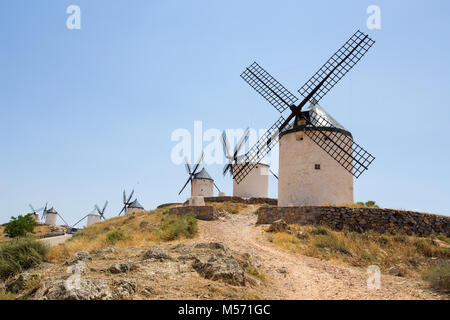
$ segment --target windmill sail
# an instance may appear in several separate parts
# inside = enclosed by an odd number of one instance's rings
[[[330,91],[345,74],[353,68],[356,64],[373,45],[376,42],[370,38],[365,34],[357,30],[352,36],[339,50],[334,53],[331,57],[298,91],[305,99],[319,83],[332,71],[330,76],[310,100],[310,102],[318,102]]]
[[[292,104],[298,99],[255,62],[241,74],[242,78],[268,101],[281,113],[289,107],[293,110],[284,122],[279,120],[269,129],[278,134],[264,135],[248,153],[248,160],[249,164],[245,164],[236,174],[237,184],[243,179],[270,150],[279,138],[278,133],[284,129],[294,117],[303,117],[301,110],[308,101],[314,104],[326,95],[348,71],[350,71],[372,46],[375,42],[365,34],[358,30],[298,91],[304,98],[296,107]],[[326,148],[329,154],[357,178],[375,158],[357,144],[352,142],[352,146],[355,150],[355,156],[346,157],[340,154],[346,150],[342,145],[342,141],[334,141],[335,137],[330,139],[332,145],[341,150],[336,154],[333,148],[325,145],[318,137],[324,138],[324,133],[320,131],[308,134],[314,135],[312,139],[322,148]],[[314,123],[309,123],[312,128],[316,127]],[[347,150],[347,154],[352,152]]]
[[[248,128],[247,128],[244,133],[239,140],[237,144],[236,143],[232,156],[231,154],[230,156],[228,143],[225,130],[222,134],[222,139],[223,149],[226,159],[228,159],[228,163],[224,166],[223,172],[224,176],[229,171],[232,176],[233,174],[233,168],[235,164],[240,163],[241,159],[246,155],[242,155],[238,156],[238,154],[241,149],[247,141],[249,137],[250,133],[250,129]]]
[[[357,178],[365,171],[375,158],[358,144],[354,142],[351,136],[341,133],[341,128],[337,127],[320,115],[313,108],[309,112],[308,126],[304,132],[308,137],[328,154],[350,173]]]
[[[196,174],[200,164],[202,162],[204,155],[204,153],[202,152],[197,162],[191,171],[191,167],[188,162],[187,157],[185,160],[185,164],[186,170],[189,176],[188,179],[184,185],[181,189],[178,194],[179,195],[183,192],[185,188],[188,184],[190,182],[192,182],[192,180],[195,175]]]
[[[282,115],[265,133],[260,139],[249,151],[246,155],[244,164],[240,166],[239,170],[235,173],[234,178],[237,183],[240,183],[251,170],[263,159],[276,144],[278,142],[279,134],[279,129],[285,121],[284,117]]]
[[[274,78],[257,63],[253,62],[241,75],[241,78],[245,81],[256,91],[265,99],[270,103],[280,112],[282,112],[288,108],[299,99],[288,90],[280,83]]]

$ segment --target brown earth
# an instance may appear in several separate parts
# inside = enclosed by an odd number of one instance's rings
[[[387,275],[382,274],[380,290],[369,290],[366,283],[368,276],[364,269],[347,266],[341,266],[317,259],[300,255],[279,249],[263,238],[264,231],[262,226],[255,226],[257,216],[253,214],[241,214],[237,215],[230,215],[225,221],[200,222],[200,241],[220,241],[225,243],[233,250],[240,252],[250,252],[260,256],[267,282],[264,292],[269,298],[276,299],[448,299],[448,296],[441,295],[431,290],[426,282]]]
[[[196,238],[127,248],[109,248],[90,252],[91,259],[84,262],[81,278],[89,283],[85,286],[94,290],[112,290],[104,296],[115,299],[448,299],[448,296],[433,291],[427,282],[382,274],[380,290],[369,290],[366,283],[368,276],[365,269],[339,265],[287,251],[276,247],[267,240],[263,226],[256,226],[255,206],[239,209],[240,214],[229,214],[215,221],[199,221],[199,234]],[[55,291],[54,284],[66,281],[71,275],[68,264],[63,261],[53,263],[45,263],[36,268],[29,270],[29,274],[39,274],[39,284],[33,284],[18,294],[18,298],[31,299],[44,298],[48,293],[48,288]],[[147,253],[156,249],[165,251],[169,257],[161,257]],[[240,270],[245,277],[245,286],[240,283]],[[225,249],[221,249],[216,243],[225,243]],[[98,293],[89,292],[91,297]]]

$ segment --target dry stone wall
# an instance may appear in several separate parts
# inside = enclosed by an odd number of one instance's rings
[[[358,208],[322,206],[313,206],[311,207],[262,207],[258,209],[258,224],[269,224],[279,219],[283,219],[290,224],[299,224],[303,225],[312,224],[318,224],[325,225],[333,229],[338,230],[346,229],[351,231],[362,232],[369,230],[376,231],[382,233],[405,233],[410,235],[427,236],[434,234],[444,234],[450,237],[450,217],[433,214],[389,209],[373,208]]]
[[[224,215],[224,211],[221,210],[213,206],[181,206],[183,207],[178,207],[170,208],[169,210],[169,214],[175,214],[179,215],[192,214],[198,219],[203,220],[215,220]]]

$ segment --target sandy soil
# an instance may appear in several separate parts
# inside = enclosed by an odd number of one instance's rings
[[[383,274],[381,278],[381,290],[369,289],[367,285],[368,275],[364,269],[346,266],[337,265],[314,258],[304,256],[289,252],[276,247],[264,238],[264,229],[260,226],[255,226],[257,216],[249,213],[231,215],[222,220],[212,221],[199,221],[200,237],[194,241],[220,241],[228,245],[231,249],[241,253],[248,252],[260,257],[267,280],[265,297],[275,299],[449,299],[432,291],[425,282],[402,278]]]

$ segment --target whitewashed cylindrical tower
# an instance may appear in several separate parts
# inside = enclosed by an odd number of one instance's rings
[[[139,203],[137,199],[131,203],[127,208],[127,214],[131,214],[133,213],[145,211],[144,207]]]
[[[204,168],[201,171],[195,174],[193,180],[192,178],[191,197],[195,196],[212,197],[214,196],[214,181]]]
[[[353,203],[353,176],[308,136],[307,131],[316,130],[306,126],[304,120],[298,122],[295,126],[280,133],[279,146],[279,169],[278,192],[278,206],[282,207],[291,206],[313,206],[325,204],[337,205]],[[332,134],[352,141],[352,134],[341,125],[317,104],[310,106],[309,110],[314,110],[313,114],[319,115],[333,125],[334,129],[330,126],[320,126],[321,131],[328,136]],[[320,133],[319,137],[326,142],[326,138]],[[350,142],[347,152],[352,153]],[[314,124],[315,119],[311,119]]]
[[[233,196],[247,198],[267,198],[268,196],[269,166],[265,164],[258,163],[245,177],[239,184],[233,178]],[[233,166],[233,175],[241,169],[244,165],[243,163],[239,164],[239,163]]]
[[[57,221],[58,214],[56,210],[52,207],[52,208],[46,211],[45,216],[45,223],[46,225],[50,225],[55,226]]]
[[[89,214],[87,217],[87,226],[89,226],[93,224],[101,221],[101,216],[96,214]]]
[[[36,213],[31,213],[32,216],[36,222],[39,222],[39,215]]]

